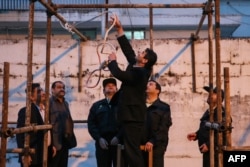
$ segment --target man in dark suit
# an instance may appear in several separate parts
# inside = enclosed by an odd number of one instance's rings
[[[121,135],[119,126],[117,122],[117,116],[116,104],[112,100],[113,95],[117,92],[117,84],[115,78],[108,78],[103,80],[103,92],[106,97],[92,104],[88,117],[88,130],[93,139],[97,142],[95,143],[96,153],[97,167],[117,167],[117,144],[120,143],[120,139]]]
[[[129,64],[124,72],[118,66],[115,53],[109,54],[109,62],[108,67],[113,76],[122,82],[120,89],[117,94],[118,98],[118,118],[121,123],[122,127],[124,131],[124,145],[127,161],[130,167],[140,167],[144,166],[142,154],[140,147],[142,136],[142,131],[144,124],[146,111],[145,96],[146,85],[151,74],[153,65],[156,63],[157,57],[156,53],[150,49],[140,52],[136,55],[124,33],[123,28],[117,16],[113,16],[113,21],[118,33],[118,41],[125,56]]]
[[[172,124],[170,105],[161,100],[159,96],[161,92],[161,87],[159,83],[154,80],[150,80],[148,83],[146,92],[147,96],[146,101],[147,108],[146,131],[146,135],[145,150],[150,151],[154,150],[153,151],[153,166],[156,167],[164,167],[164,155],[166,151],[168,145],[169,137],[168,132],[169,134],[169,129]],[[146,155],[145,158],[146,161],[145,166],[148,166],[148,155]]]
[[[44,137],[43,131],[39,131],[35,132],[31,132],[30,135],[30,142],[29,144],[30,148],[36,149],[35,150],[35,154],[30,154],[28,158],[29,162],[28,162],[30,167],[42,167],[43,158],[43,143],[43,135]],[[38,107],[36,104],[38,95],[39,95],[40,91],[40,85],[36,83],[32,83],[32,87],[30,99],[31,103],[31,112],[30,123],[32,124],[39,125],[43,125],[44,123]],[[24,107],[18,112],[17,128],[24,127],[25,125],[26,107]],[[25,134],[21,133],[16,135],[17,145],[20,148],[24,148]],[[23,166],[23,158],[24,158],[23,154],[19,154],[19,161],[21,165],[21,167]]]
[[[48,164],[48,167],[67,167],[68,165],[68,159],[69,149],[76,147],[77,143],[76,138],[74,132],[74,126],[70,111],[68,102],[64,99],[65,93],[65,84],[61,81],[56,81],[54,82],[53,82],[51,87],[52,95],[50,98],[49,112],[50,122],[52,125],[51,137],[52,139],[51,143],[52,149],[53,154],[51,159]]]
[[[200,124],[198,130],[195,132],[189,133],[186,138],[190,141],[198,141],[199,150],[203,155],[203,167],[210,167],[210,129],[206,124],[210,119],[210,111],[208,108],[204,113],[200,119]],[[217,94],[217,88],[214,88],[212,92],[211,99],[209,94],[207,98],[207,103],[211,106],[214,111],[214,114],[213,119],[215,123],[218,122],[217,111],[218,113],[217,103],[218,99]],[[217,138],[219,133],[223,133],[223,147],[226,143],[226,140],[225,133],[215,129],[214,134],[214,152],[215,150],[214,157],[214,167],[218,167],[218,164],[219,160],[217,154],[218,156],[218,148],[217,150],[218,145]],[[222,107],[222,122],[225,122],[225,110],[223,106]],[[224,96],[224,92],[221,88],[221,102],[223,102]],[[210,89],[209,86],[205,86],[203,89],[209,93]]]

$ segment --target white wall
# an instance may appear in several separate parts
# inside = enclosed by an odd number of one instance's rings
[[[166,156],[172,164],[181,163],[183,158],[200,163],[200,154],[197,147],[197,143],[187,141],[186,134],[197,130],[199,123],[199,119],[207,107],[206,101],[207,93],[201,88],[208,84],[208,40],[202,40],[197,43],[195,52],[196,56],[196,76],[197,93],[192,92],[191,54],[190,46],[181,55],[161,76],[159,80],[162,86],[163,91],[161,95],[162,100],[170,104],[172,113],[173,125],[170,130],[170,141]],[[233,121],[233,127],[232,140],[234,146],[243,146],[250,145],[250,111],[250,91],[249,87],[250,77],[250,59],[249,55],[250,49],[250,39],[237,39],[233,40],[221,40],[221,64],[222,72],[224,67],[230,67],[230,91],[231,109]],[[101,83],[95,88],[87,88],[85,84],[82,87],[82,92],[78,92],[78,48],[76,47],[64,55],[66,50],[77,42],[72,40],[52,40],[51,53],[51,61],[50,82],[57,80],[61,80],[66,83],[67,99],[70,103],[71,112],[74,120],[86,120],[91,104],[103,97],[102,92]],[[10,62],[9,93],[9,121],[16,121],[18,110],[25,105],[26,95],[24,91],[26,86],[27,66],[27,40],[0,40],[0,98],[2,102],[3,82],[3,62]],[[183,49],[189,41],[181,40],[154,40],[154,49],[158,54],[158,62],[154,69],[155,73],[159,72],[182,49]],[[34,40],[33,59],[33,68],[34,82],[39,82],[44,88],[45,82],[45,68],[46,40]],[[82,68],[84,72],[91,71],[99,67],[96,52],[96,48],[100,41],[89,41],[82,44],[83,63]],[[149,47],[149,40],[143,40],[141,41],[132,41],[132,44],[136,51]],[[86,131],[82,132],[77,129],[77,136],[83,138],[82,135],[86,135],[87,141],[81,140],[80,147],[85,148],[90,139]],[[118,53],[118,63],[123,70],[127,66],[120,49],[119,48]],[[111,74],[107,71],[102,74],[101,81]],[[117,40],[109,40],[113,45],[118,46]],[[83,83],[85,83],[87,76],[83,76]],[[100,59],[105,60],[104,55]],[[224,80],[222,75],[222,85]]]

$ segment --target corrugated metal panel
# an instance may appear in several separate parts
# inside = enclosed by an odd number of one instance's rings
[[[19,10],[17,11],[24,10],[29,10],[29,4],[30,0],[0,0],[0,11],[12,11]],[[104,2],[104,0],[53,0],[51,1],[55,4],[103,4]],[[45,9],[39,2],[35,2],[35,10],[45,10]],[[48,0],[44,0],[46,1]]]

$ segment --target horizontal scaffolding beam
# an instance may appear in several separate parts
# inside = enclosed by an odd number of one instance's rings
[[[58,8],[201,8],[205,7],[205,4],[53,4],[53,7]]]

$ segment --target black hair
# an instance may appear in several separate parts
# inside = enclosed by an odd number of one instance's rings
[[[154,82],[156,86],[156,89],[159,90],[159,95],[161,92],[161,88],[160,84],[156,81],[152,79],[147,82]]]
[[[40,84],[38,83],[32,83],[31,88],[31,93],[33,94],[34,93],[36,88],[39,88],[38,91],[40,90]],[[27,92],[27,87],[25,90],[26,94]]]
[[[65,86],[63,82],[61,81],[56,81],[52,83],[51,88],[54,89],[55,88],[57,83],[60,83],[64,85]]]
[[[151,49],[148,48],[145,50],[146,54],[144,58],[148,60],[149,61],[145,64],[145,68],[150,69],[151,69],[154,64],[156,63],[157,59],[157,54]]]

